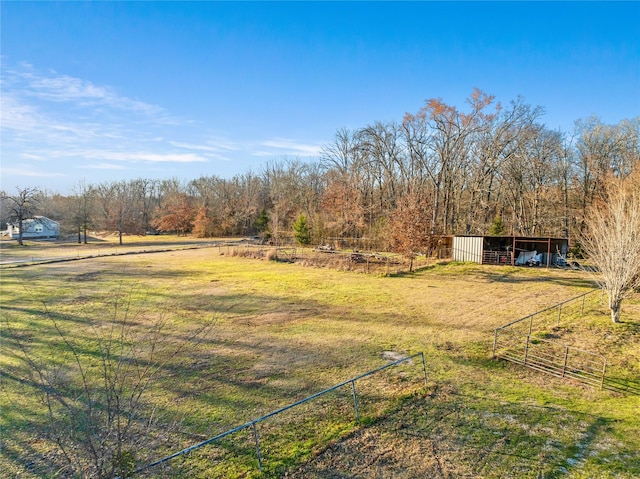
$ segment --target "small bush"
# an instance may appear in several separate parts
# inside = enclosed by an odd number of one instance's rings
[[[277,249],[275,248],[271,248],[273,249],[270,249],[266,252],[265,259],[272,261],[277,259]]]
[[[569,254],[572,258],[579,259],[584,259],[586,254],[582,247],[582,245],[578,242],[577,242],[569,248]]]

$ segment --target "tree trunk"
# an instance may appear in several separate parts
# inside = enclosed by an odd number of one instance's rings
[[[534,199],[532,215],[533,216],[532,220],[531,235],[535,237],[538,233],[539,209],[540,198],[539,187],[537,186],[534,192]]]
[[[621,301],[616,298],[611,298],[610,296],[609,301],[609,306],[611,314],[611,318],[613,323],[619,323],[620,321],[621,309]]]
[[[23,246],[23,222],[22,217],[19,217],[18,220],[18,229],[19,227],[18,236],[18,245]]]
[[[431,227],[431,235],[435,234],[437,230],[437,225],[438,217],[440,206],[440,179],[434,184],[434,205],[432,210]]]

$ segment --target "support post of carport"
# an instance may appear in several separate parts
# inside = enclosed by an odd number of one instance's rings
[[[548,238],[548,244],[547,259],[547,263],[546,267],[548,268],[550,267],[551,243],[551,238]]]

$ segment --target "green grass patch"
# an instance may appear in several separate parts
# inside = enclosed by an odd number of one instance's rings
[[[589,278],[576,271],[442,264],[399,276],[374,276],[231,256],[216,248],[145,255],[110,257],[2,270],[2,388],[0,400],[3,449],[0,458],[0,468],[25,478],[51,475],[59,458],[45,434],[47,411],[35,392],[32,373],[22,359],[24,346],[49,367],[72,374],[70,358],[50,315],[88,363],[101,358],[95,340],[120,312],[129,315],[132,338],[143,338],[160,318],[166,323],[161,345],[168,351],[198,327],[213,320],[213,330],[163,367],[144,397],[157,422],[150,442],[135,455],[137,466],[215,435],[388,362],[382,355],[389,350],[401,355],[425,351],[430,388],[425,391],[420,364],[396,368],[360,383],[362,424],[356,425],[350,389],[265,421],[259,428],[265,473],[258,476],[254,438],[247,430],[216,446],[209,446],[148,473],[154,477],[281,477],[285,472],[305,477],[341,470],[337,452],[350,459],[351,468],[387,467],[391,477],[394,465],[413,460],[418,471],[471,474],[475,477],[535,477],[541,470],[545,477],[627,477],[640,476],[640,466],[629,454],[640,449],[637,397],[589,389],[490,359],[493,328],[593,288]],[[638,372],[638,299],[624,304],[624,324],[612,325],[597,307],[550,331],[560,339],[575,341],[610,357],[612,372],[628,381]],[[390,451],[384,453],[376,444],[387,444]],[[517,470],[518,457],[524,465]]]

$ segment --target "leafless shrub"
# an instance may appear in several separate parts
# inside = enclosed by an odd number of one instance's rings
[[[275,248],[271,248],[273,249],[270,249],[266,252],[265,259],[270,261],[275,260],[278,258],[277,249]]]
[[[130,294],[122,299],[117,294],[113,302],[113,309],[107,318],[94,321],[88,320],[88,335],[83,338],[63,329],[63,319],[43,305],[41,314],[51,325],[57,337],[55,364],[53,359],[44,357],[27,342],[18,341],[18,346],[31,374],[31,381],[45,406],[47,413],[47,426],[41,434],[55,445],[56,451],[48,459],[62,477],[99,478],[128,477],[135,469],[136,456],[141,451],[151,450],[167,440],[171,427],[152,405],[147,396],[151,388],[170,364],[175,366],[182,354],[193,347],[211,328],[214,322],[210,321],[178,339],[168,334],[168,324],[164,314],[140,330],[139,317],[133,313]]]

